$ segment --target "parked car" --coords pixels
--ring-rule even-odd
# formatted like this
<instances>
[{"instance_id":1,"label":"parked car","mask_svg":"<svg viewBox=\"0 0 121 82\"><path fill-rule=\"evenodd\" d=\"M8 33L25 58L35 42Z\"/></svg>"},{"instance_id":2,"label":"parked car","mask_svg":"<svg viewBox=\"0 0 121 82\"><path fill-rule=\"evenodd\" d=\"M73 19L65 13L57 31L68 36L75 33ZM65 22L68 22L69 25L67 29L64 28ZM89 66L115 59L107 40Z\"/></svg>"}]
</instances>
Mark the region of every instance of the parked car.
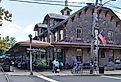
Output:
<instances>
[{"instance_id":1,"label":"parked car","mask_svg":"<svg viewBox=\"0 0 121 82\"><path fill-rule=\"evenodd\" d=\"M115 62L115 69L117 70L121 70L121 60L120 59L116 59Z\"/></svg>"},{"instance_id":2,"label":"parked car","mask_svg":"<svg viewBox=\"0 0 121 82\"><path fill-rule=\"evenodd\" d=\"M111 61L106 65L105 66L105 70L107 71L111 71L115 70L115 63Z\"/></svg>"}]
</instances>

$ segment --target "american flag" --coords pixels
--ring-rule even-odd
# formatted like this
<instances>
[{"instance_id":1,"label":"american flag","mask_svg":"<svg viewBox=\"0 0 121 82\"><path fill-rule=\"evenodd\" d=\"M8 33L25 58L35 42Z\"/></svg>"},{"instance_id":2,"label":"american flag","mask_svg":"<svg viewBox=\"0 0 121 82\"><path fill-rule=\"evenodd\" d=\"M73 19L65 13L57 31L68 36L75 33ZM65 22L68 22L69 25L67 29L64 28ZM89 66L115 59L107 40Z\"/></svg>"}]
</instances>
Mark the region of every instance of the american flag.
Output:
<instances>
[{"instance_id":1,"label":"american flag","mask_svg":"<svg viewBox=\"0 0 121 82\"><path fill-rule=\"evenodd\" d=\"M101 42L103 46L106 46L106 41L104 37L103 31L101 31L98 36L98 38Z\"/></svg>"}]
</instances>

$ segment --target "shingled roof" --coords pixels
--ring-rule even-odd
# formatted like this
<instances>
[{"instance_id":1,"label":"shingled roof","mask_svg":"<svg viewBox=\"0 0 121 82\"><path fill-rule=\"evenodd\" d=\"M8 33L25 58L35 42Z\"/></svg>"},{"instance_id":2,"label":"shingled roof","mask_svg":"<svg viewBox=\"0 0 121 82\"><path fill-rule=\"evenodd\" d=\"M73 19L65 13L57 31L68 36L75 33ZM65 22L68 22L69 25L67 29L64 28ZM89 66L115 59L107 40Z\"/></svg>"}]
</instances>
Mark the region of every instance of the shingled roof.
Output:
<instances>
[{"instance_id":1,"label":"shingled roof","mask_svg":"<svg viewBox=\"0 0 121 82\"><path fill-rule=\"evenodd\" d=\"M47 28L47 25L46 24L38 23L37 23L34 28L34 31L37 31L37 28Z\"/></svg>"},{"instance_id":2,"label":"shingled roof","mask_svg":"<svg viewBox=\"0 0 121 82\"><path fill-rule=\"evenodd\" d=\"M50 14L46 14L51 18L60 19L67 19L69 16L62 15L53 13L48 13Z\"/></svg>"},{"instance_id":3,"label":"shingled roof","mask_svg":"<svg viewBox=\"0 0 121 82\"><path fill-rule=\"evenodd\" d=\"M62 27L64 24L65 23L70 19L76 15L77 14L83 11L83 10L90 9L88 8L92 9L96 8L92 5L88 5L90 6L86 6L76 12L68 17L68 18L64 20L58 24L53 27L54 28L50 30L53 30L57 28ZM121 20L110 8L104 7L100 7L98 11L101 10L105 10L109 12L110 14L114 16L113 19L115 19L119 24L121 27Z\"/></svg>"}]
</instances>

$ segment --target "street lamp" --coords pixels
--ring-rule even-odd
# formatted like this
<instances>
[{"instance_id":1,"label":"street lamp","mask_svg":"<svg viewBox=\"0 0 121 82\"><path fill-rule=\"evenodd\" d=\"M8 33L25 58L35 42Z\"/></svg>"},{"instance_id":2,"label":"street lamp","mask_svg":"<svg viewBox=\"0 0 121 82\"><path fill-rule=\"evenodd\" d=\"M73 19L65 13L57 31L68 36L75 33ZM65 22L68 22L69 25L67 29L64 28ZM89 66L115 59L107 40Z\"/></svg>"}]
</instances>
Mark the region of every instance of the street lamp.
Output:
<instances>
[{"instance_id":1,"label":"street lamp","mask_svg":"<svg viewBox=\"0 0 121 82\"><path fill-rule=\"evenodd\" d=\"M27 35L29 36L30 42L30 75L33 75L32 68L32 57L31 50L32 52L31 47L32 39L32 35L31 34Z\"/></svg>"},{"instance_id":2,"label":"street lamp","mask_svg":"<svg viewBox=\"0 0 121 82\"><path fill-rule=\"evenodd\" d=\"M107 3L111 1L117 1L115 0L109 0L106 2L102 4L101 3L99 7L98 5L98 1L100 0L96 0L96 2L94 6L93 19L92 31L91 36L92 37L91 44L91 60L90 61L91 65L90 74L93 74L94 68L94 48L95 34L95 29L97 26L98 17L97 16L98 9L100 8ZM98 48L96 48L96 55L98 55ZM102 3L102 0L99 1ZM98 24L98 26L99 26L99 25Z\"/></svg>"}]
</instances>

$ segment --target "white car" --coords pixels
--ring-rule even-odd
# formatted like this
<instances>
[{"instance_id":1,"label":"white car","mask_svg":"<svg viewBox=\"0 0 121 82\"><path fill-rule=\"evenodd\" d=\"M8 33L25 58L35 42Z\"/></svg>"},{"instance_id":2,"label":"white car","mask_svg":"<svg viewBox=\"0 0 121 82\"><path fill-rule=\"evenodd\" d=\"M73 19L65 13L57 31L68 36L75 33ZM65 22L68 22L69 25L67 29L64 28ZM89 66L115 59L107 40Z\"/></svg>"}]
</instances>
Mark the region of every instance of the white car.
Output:
<instances>
[{"instance_id":1,"label":"white car","mask_svg":"<svg viewBox=\"0 0 121 82\"><path fill-rule=\"evenodd\" d=\"M121 60L120 59L116 59L115 62L115 69L117 70L121 70Z\"/></svg>"}]
</instances>

